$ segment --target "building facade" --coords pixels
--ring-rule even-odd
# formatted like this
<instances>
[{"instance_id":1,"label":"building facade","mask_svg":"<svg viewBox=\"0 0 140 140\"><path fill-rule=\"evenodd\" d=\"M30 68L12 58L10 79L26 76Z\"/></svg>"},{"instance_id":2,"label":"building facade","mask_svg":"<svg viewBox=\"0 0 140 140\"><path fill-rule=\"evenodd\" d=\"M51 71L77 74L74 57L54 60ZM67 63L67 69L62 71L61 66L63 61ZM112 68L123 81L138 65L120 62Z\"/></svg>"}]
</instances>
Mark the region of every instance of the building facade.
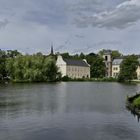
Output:
<instances>
[{"instance_id":1,"label":"building facade","mask_svg":"<svg viewBox=\"0 0 140 140\"><path fill-rule=\"evenodd\" d=\"M137 75L137 79L140 80L140 58L138 58L139 64L139 65L136 71Z\"/></svg>"},{"instance_id":2,"label":"building facade","mask_svg":"<svg viewBox=\"0 0 140 140\"><path fill-rule=\"evenodd\" d=\"M119 59L114 59L112 63L112 77L114 78L118 78L120 71L120 66L123 60L123 58L117 58ZM136 71L137 75L137 79L140 80L140 66L139 65ZM139 63L140 64L140 58L138 59Z\"/></svg>"},{"instance_id":3,"label":"building facade","mask_svg":"<svg viewBox=\"0 0 140 140\"><path fill-rule=\"evenodd\" d=\"M111 77L112 75L112 58L111 53L113 53L109 50L104 50L103 55L104 62L106 66L106 77Z\"/></svg>"},{"instance_id":4,"label":"building facade","mask_svg":"<svg viewBox=\"0 0 140 140\"><path fill-rule=\"evenodd\" d=\"M120 71L120 66L123 60L124 59L119 58L118 59L114 59L112 63L112 77L114 78L118 78Z\"/></svg>"},{"instance_id":5,"label":"building facade","mask_svg":"<svg viewBox=\"0 0 140 140\"><path fill-rule=\"evenodd\" d=\"M60 72L61 72L62 76L62 77L67 76L73 79L76 78L90 78L90 66L87 62L86 60L82 60L66 59L64 58L60 55L58 55L56 63L57 67L58 67Z\"/></svg>"}]
</instances>

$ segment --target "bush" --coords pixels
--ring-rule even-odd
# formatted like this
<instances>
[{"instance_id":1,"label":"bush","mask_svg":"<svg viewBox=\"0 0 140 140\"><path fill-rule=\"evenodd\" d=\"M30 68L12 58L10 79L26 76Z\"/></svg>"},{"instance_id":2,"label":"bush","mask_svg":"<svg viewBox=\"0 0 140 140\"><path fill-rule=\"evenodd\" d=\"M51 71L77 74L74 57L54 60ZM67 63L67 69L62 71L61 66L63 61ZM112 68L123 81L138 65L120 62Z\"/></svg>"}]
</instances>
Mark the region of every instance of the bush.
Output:
<instances>
[{"instance_id":1,"label":"bush","mask_svg":"<svg viewBox=\"0 0 140 140\"><path fill-rule=\"evenodd\" d=\"M139 97L135 99L134 100L132 104L134 104L132 105L138 108L140 108L140 97Z\"/></svg>"},{"instance_id":2,"label":"bush","mask_svg":"<svg viewBox=\"0 0 140 140\"><path fill-rule=\"evenodd\" d=\"M62 81L68 81L73 80L71 78L67 76L63 76L62 79Z\"/></svg>"}]
</instances>

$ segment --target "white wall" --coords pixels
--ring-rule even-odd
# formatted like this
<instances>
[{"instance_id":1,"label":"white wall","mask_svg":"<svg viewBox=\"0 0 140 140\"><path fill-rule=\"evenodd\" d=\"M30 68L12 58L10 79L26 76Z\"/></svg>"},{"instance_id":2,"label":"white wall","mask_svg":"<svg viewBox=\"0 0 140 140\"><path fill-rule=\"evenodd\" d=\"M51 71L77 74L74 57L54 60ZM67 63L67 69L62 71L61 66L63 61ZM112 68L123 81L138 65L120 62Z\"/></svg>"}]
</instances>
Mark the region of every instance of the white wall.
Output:
<instances>
[{"instance_id":1,"label":"white wall","mask_svg":"<svg viewBox=\"0 0 140 140\"><path fill-rule=\"evenodd\" d=\"M113 78L117 78L120 72L120 65L112 65L112 76Z\"/></svg>"},{"instance_id":2,"label":"white wall","mask_svg":"<svg viewBox=\"0 0 140 140\"><path fill-rule=\"evenodd\" d=\"M66 65L66 63L63 59L61 55L58 55L57 59L56 64L59 69L60 73L61 71L62 77L67 75L68 77L73 78L84 78L82 77L88 78L86 77L90 78L90 66L88 67L76 66L72 66Z\"/></svg>"},{"instance_id":3,"label":"white wall","mask_svg":"<svg viewBox=\"0 0 140 140\"><path fill-rule=\"evenodd\" d=\"M72 78L84 78L82 77L88 78L86 77L90 78L90 67L86 67L76 66L67 66L67 75Z\"/></svg>"},{"instance_id":4,"label":"white wall","mask_svg":"<svg viewBox=\"0 0 140 140\"><path fill-rule=\"evenodd\" d=\"M63 76L61 77L66 76L66 63L63 59L62 56L58 55L57 59L56 64L59 69L59 73L60 71L62 75Z\"/></svg>"}]
</instances>

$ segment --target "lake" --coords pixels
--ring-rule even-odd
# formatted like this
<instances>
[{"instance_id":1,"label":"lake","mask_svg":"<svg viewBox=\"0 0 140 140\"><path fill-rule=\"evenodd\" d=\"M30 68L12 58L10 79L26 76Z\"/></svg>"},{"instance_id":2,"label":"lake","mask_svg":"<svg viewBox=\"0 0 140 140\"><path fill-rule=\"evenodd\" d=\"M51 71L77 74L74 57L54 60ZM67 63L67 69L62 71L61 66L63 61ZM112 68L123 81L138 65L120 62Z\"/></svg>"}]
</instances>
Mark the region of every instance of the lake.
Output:
<instances>
[{"instance_id":1,"label":"lake","mask_svg":"<svg viewBox=\"0 0 140 140\"><path fill-rule=\"evenodd\" d=\"M45 84L47 83L31 84L17 84L1 85L0 88L0 140L123 140L140 140L140 123L138 123L137 118L132 115L125 107L125 101L127 95L132 95L139 91L140 91L140 85L138 84L131 85L115 83L91 82L61 82L63 83Z\"/></svg>"}]
</instances>

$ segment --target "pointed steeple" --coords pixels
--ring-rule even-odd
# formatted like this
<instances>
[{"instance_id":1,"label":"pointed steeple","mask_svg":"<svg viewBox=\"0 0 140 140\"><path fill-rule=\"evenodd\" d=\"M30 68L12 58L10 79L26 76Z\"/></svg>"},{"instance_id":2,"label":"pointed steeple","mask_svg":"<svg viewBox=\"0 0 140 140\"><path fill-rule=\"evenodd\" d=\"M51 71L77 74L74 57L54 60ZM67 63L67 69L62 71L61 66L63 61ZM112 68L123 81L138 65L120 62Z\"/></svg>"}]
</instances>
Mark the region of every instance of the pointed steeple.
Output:
<instances>
[{"instance_id":1,"label":"pointed steeple","mask_svg":"<svg viewBox=\"0 0 140 140\"><path fill-rule=\"evenodd\" d=\"M53 44L51 44L51 55L54 55L53 46Z\"/></svg>"}]
</instances>

